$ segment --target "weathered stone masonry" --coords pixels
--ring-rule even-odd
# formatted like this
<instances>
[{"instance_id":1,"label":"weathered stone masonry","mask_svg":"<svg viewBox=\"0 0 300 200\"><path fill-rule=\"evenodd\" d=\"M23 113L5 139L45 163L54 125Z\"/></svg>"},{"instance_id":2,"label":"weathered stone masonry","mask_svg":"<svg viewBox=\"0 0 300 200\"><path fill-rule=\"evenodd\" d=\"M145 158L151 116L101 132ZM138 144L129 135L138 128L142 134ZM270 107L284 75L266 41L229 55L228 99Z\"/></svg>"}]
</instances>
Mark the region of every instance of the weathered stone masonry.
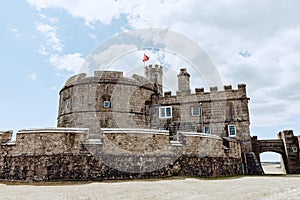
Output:
<instances>
[{"instance_id":1,"label":"weathered stone masonry","mask_svg":"<svg viewBox=\"0 0 300 200\"><path fill-rule=\"evenodd\" d=\"M11 141L12 132L1 132L0 139L0 175L1 179L34 181L55 180L92 180L154 177L163 177L175 175L208 176L237 175L242 173L242 154L251 152L251 145L249 129L248 99L245 86L241 83L236 90L229 86L224 86L224 91L212 86L208 92L201 88L196 88L193 94L190 89L190 76L186 69L181 69L178 75L178 90L175 96L168 92L163 93L162 89L163 71L162 67L157 65L150 65L145 68L145 76L134 75L130 78L124 77L122 72L104 71L95 71L93 76L78 74L68 79L60 92L58 116L58 128L52 129L37 129L21 130L17 134L15 143Z\"/></svg>"},{"instance_id":2,"label":"weathered stone masonry","mask_svg":"<svg viewBox=\"0 0 300 200\"><path fill-rule=\"evenodd\" d=\"M300 172L300 162L299 143L300 137L298 136L294 136L294 134L292 130L285 130L278 133L278 139L266 140L258 140L257 136L253 136L252 138L253 154L257 159L256 158L256 163L252 163L253 166L248 168L252 170L249 174L263 174L263 172L260 165L260 159L259 154L265 152L275 152L280 154L282 158L282 166L284 167L287 174L299 174Z\"/></svg>"},{"instance_id":3,"label":"weathered stone masonry","mask_svg":"<svg viewBox=\"0 0 300 200\"><path fill-rule=\"evenodd\" d=\"M193 94L190 89L190 75L186 69L181 69L178 75L178 90L174 96L171 92L162 93L162 78L163 74L162 66L154 65L145 66L145 77L134 75L130 78L124 77L122 72L104 71L97 71L90 77L85 74L76 75L70 78L60 92L60 100L58 116L58 127L76 127L89 128L90 132L90 137L101 138L101 128L144 128L169 130L171 126L176 127L176 131L205 132L205 128L209 129L211 134L217 135L221 137L231 137L241 142L242 146L243 152L251 152L251 143L249 126L250 122L248 107L248 103L249 99L246 93L246 85L240 83L237 89L232 89L232 86L224 86L224 88L210 87L210 91L205 91L204 88L196 88ZM161 107L170 107L172 113L170 117L159 117ZM229 135L229 126L234 127L234 135ZM192 115L193 109L198 109L197 115ZM105 101L110 103L108 107L103 106Z\"/></svg>"},{"instance_id":4,"label":"weathered stone masonry","mask_svg":"<svg viewBox=\"0 0 300 200\"><path fill-rule=\"evenodd\" d=\"M230 85L223 88L211 87L209 91L197 87L193 93L190 88L190 74L184 68L179 71L178 77L178 89L175 95L168 91L163 93L163 67L158 65L150 65L145 67L145 76L134 75L130 78L124 77L122 72L108 71L95 71L93 76L88 76L84 73L76 75L68 79L60 92L59 108L57 121L58 128L20 130L16 135L16 140L12 141L13 131L0 131L0 179L7 180L42 181L67 180L89 180L122 179L156 177L166 177L175 175L198 176L218 176L244 174L263 174L259 159L259 154L266 151L281 153L287 173L300 173L299 137L294 136L292 131L283 131L278 135L279 139L273 140L258 140L255 136L251 138L249 127L250 123L246 85L240 83L235 90Z\"/></svg>"},{"instance_id":5,"label":"weathered stone masonry","mask_svg":"<svg viewBox=\"0 0 300 200\"><path fill-rule=\"evenodd\" d=\"M222 139L217 136L213 136L202 134L181 133L184 142L170 142L168 132L164 131L152 131L140 129L132 130L111 129L103 130L106 136L103 143L94 143L92 139L88 139L88 129L70 128L57 128L53 129L37 129L21 130L17 134L16 142L10 142L11 132L7 132L0 134L2 140L0 152L0 178L7 180L41 181L66 180L92 180L115 179L145 178L150 177L165 177L175 175L208 176L234 175L241 173L241 153L240 144L230 139ZM224 140L228 143L226 148L223 144ZM149 142L149 146L144 144L145 141ZM143 134L143 139L139 139L141 134ZM148 166L151 166L154 170L147 168ZM113 142L116 146L109 145ZM206 151L198 147L202 146ZM161 153L158 149L164 149ZM135 139L135 143L131 142Z\"/></svg>"}]
</instances>

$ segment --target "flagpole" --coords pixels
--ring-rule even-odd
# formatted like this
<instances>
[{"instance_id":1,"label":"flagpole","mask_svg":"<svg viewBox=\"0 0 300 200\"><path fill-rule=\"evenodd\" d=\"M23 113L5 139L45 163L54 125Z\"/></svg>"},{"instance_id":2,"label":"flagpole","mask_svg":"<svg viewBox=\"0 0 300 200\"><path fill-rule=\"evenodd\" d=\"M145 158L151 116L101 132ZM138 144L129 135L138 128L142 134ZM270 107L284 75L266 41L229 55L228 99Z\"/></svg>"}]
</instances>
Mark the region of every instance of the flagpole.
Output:
<instances>
[{"instance_id":1,"label":"flagpole","mask_svg":"<svg viewBox=\"0 0 300 200\"><path fill-rule=\"evenodd\" d=\"M144 57L142 61L143 61L144 65L144 69L145 67L145 62L149 60L149 58L144 52Z\"/></svg>"}]
</instances>

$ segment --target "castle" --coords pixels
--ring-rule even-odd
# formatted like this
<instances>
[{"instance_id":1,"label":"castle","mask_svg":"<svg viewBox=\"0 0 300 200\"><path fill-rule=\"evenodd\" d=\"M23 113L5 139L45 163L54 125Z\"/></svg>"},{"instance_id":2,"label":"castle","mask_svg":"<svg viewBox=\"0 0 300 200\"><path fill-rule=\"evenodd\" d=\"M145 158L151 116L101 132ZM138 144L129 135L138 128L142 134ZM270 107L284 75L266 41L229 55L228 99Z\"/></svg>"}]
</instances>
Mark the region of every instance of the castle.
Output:
<instances>
[{"instance_id":1,"label":"castle","mask_svg":"<svg viewBox=\"0 0 300 200\"><path fill-rule=\"evenodd\" d=\"M78 127L89 128L91 135L96 134L101 132L100 128L141 128L161 130L167 130L176 129L173 131L199 132L216 135L222 137L229 137L234 139L241 143L243 151L251 151L249 127L250 123L248 107L248 103L249 99L246 94L246 85L242 84L238 85L238 89L234 90L231 86L224 86L224 90L218 91L218 87L211 87L209 92L205 92L203 88L196 88L194 93L191 92L190 85L190 75L185 68L181 69L178 75L178 89L175 96L170 92L162 92L163 69L160 65L150 65L145 67L145 77L134 74L131 78L123 77L123 72L101 71L96 71L93 77L88 77L84 74L80 74L70 78L60 92L60 102L58 118L58 127Z\"/></svg>"},{"instance_id":2,"label":"castle","mask_svg":"<svg viewBox=\"0 0 300 200\"><path fill-rule=\"evenodd\" d=\"M235 89L228 85L223 88L211 87L209 92L201 88L196 88L194 93L190 91L190 75L186 69L181 69L177 75L178 89L175 96L170 92L163 92L163 67L158 65L150 65L145 67L145 77L136 74L129 78L123 76L123 72L111 71L95 71L93 76L88 76L84 73L76 75L68 79L60 92L57 128L31 129L21 130L16 133L16 141L12 141L12 131L6 131L0 132L0 179L11 180L39 181L60 180L88 180L121 179L156 177L165 177L177 175L194 176L219 176L243 174L263 174L259 162L259 153L270 150L266 142L259 141L256 137L250 137L249 127L250 123L246 90L246 85L241 84ZM281 140L277 141L279 152L283 155L285 163L293 171L293 166L290 161L299 161L297 138L290 132L281 132ZM286 152L287 147L293 147L294 153Z\"/></svg>"}]
</instances>

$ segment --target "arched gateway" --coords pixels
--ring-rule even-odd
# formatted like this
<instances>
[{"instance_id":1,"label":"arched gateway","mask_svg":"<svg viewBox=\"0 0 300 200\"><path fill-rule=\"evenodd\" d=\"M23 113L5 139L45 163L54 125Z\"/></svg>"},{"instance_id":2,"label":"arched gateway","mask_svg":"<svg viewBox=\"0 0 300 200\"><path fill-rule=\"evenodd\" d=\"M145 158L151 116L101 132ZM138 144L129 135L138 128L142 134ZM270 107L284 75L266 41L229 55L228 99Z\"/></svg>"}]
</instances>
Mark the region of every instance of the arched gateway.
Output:
<instances>
[{"instance_id":1,"label":"arched gateway","mask_svg":"<svg viewBox=\"0 0 300 200\"><path fill-rule=\"evenodd\" d=\"M299 146L298 137L294 136L293 131L291 130L284 130L286 131L279 132L278 135L278 139L262 140L258 140L256 135L251 138L253 151L256 157L258 162L260 163L260 159L259 154L265 152L273 152L281 154L287 174L299 174L300 172L299 148Z\"/></svg>"}]
</instances>

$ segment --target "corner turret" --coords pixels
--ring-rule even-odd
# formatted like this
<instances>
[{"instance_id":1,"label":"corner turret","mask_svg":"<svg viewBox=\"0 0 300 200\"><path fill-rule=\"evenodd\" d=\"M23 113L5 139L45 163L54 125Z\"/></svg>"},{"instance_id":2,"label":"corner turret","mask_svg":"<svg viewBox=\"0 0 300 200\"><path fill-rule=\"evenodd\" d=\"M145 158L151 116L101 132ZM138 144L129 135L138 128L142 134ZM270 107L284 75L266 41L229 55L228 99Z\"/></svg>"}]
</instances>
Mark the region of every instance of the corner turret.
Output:
<instances>
[{"instance_id":1,"label":"corner turret","mask_svg":"<svg viewBox=\"0 0 300 200\"><path fill-rule=\"evenodd\" d=\"M158 90L158 92L161 96L163 93L162 87L163 81L162 82L163 75L163 67L159 65L149 65L145 67L145 74L146 78L153 82L153 83L157 84Z\"/></svg>"}]
</instances>

